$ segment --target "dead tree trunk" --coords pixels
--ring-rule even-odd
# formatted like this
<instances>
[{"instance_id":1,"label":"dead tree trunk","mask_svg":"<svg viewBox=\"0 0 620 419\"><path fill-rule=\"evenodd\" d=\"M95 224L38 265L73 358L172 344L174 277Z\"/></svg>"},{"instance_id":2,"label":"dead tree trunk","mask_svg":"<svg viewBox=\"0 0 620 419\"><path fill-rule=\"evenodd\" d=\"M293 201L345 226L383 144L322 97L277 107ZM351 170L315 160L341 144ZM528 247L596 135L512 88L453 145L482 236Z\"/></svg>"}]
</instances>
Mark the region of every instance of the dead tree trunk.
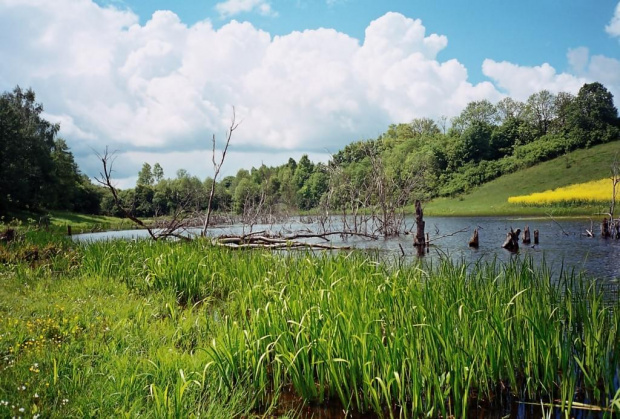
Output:
<instances>
[{"instance_id":1,"label":"dead tree trunk","mask_svg":"<svg viewBox=\"0 0 620 419\"><path fill-rule=\"evenodd\" d=\"M608 219L605 217L601 225L601 236L604 238L608 238L611 236Z\"/></svg>"},{"instance_id":2,"label":"dead tree trunk","mask_svg":"<svg viewBox=\"0 0 620 419\"><path fill-rule=\"evenodd\" d=\"M415 218L416 226L416 234L414 238L414 246L424 247L426 242L425 241L425 223L423 219L423 210L421 206L421 202L417 199L415 203L416 215L416 220Z\"/></svg>"},{"instance_id":3,"label":"dead tree trunk","mask_svg":"<svg viewBox=\"0 0 620 419\"><path fill-rule=\"evenodd\" d=\"M523 232L523 236L522 240L523 244L530 244L531 242L530 234L530 230L528 225L526 225Z\"/></svg>"},{"instance_id":4,"label":"dead tree trunk","mask_svg":"<svg viewBox=\"0 0 620 419\"><path fill-rule=\"evenodd\" d=\"M202 236L206 236L209 227L217 179L225 159L232 135L234 131L239 125L235 120L235 109L233 106L233 112L231 124L228 130L226 141L219 163L217 163L215 158L216 150L216 140L214 134L212 138L212 161L214 169L214 176L211 185L207 208L207 212L204 221L203 228L201 234Z\"/></svg>"},{"instance_id":5,"label":"dead tree trunk","mask_svg":"<svg viewBox=\"0 0 620 419\"><path fill-rule=\"evenodd\" d=\"M473 235L470 241L469 242L469 247L478 248L479 246L479 236L478 229L474 229Z\"/></svg>"},{"instance_id":6,"label":"dead tree trunk","mask_svg":"<svg viewBox=\"0 0 620 419\"><path fill-rule=\"evenodd\" d=\"M539 230L534 230L534 244L539 244Z\"/></svg>"},{"instance_id":7,"label":"dead tree trunk","mask_svg":"<svg viewBox=\"0 0 620 419\"><path fill-rule=\"evenodd\" d=\"M507 233L506 239L502 246L504 248L508 250L513 252L517 252L519 249L519 242L520 228L515 231L511 228L510 232Z\"/></svg>"},{"instance_id":8,"label":"dead tree trunk","mask_svg":"<svg viewBox=\"0 0 620 419\"><path fill-rule=\"evenodd\" d=\"M614 214L616 202L617 188L620 183L620 163L618 158L618 154L616 154L612 163L611 168L612 193L610 206L608 215L610 220L604 219L601 229L602 236L606 238L611 237L618 238L620 231L619 222L620 224L620 219L615 219Z\"/></svg>"}]
</instances>

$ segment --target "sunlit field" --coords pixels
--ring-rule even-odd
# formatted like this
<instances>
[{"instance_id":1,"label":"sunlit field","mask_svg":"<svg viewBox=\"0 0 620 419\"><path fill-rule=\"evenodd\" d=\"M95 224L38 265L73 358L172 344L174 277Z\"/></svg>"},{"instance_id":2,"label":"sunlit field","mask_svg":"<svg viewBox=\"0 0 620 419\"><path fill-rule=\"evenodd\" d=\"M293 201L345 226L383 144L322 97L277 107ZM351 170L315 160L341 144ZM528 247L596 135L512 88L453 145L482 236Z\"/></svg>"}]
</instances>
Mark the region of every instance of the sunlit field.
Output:
<instances>
[{"instance_id":1,"label":"sunlit field","mask_svg":"<svg viewBox=\"0 0 620 419\"><path fill-rule=\"evenodd\" d=\"M610 202L612 194L612 183L610 179L602 179L600 180L577 184L572 185L547 191L518 196L512 196L508 198L508 202L513 204L532 205L540 206L541 205L567 205L574 204L578 205L586 203L592 204L597 203L604 204Z\"/></svg>"}]
</instances>

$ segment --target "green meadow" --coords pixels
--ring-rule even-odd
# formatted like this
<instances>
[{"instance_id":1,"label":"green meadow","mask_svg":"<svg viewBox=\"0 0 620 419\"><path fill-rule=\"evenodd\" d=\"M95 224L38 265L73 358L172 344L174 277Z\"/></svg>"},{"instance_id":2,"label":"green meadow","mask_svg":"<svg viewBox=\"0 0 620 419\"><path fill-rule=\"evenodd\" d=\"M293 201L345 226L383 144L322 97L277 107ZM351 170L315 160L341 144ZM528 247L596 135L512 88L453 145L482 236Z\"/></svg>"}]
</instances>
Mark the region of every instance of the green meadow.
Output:
<instances>
[{"instance_id":1,"label":"green meadow","mask_svg":"<svg viewBox=\"0 0 620 419\"><path fill-rule=\"evenodd\" d=\"M203 239L190 242L117 241L78 245L50 233L21 230L19 241L0 246L0 417L223 417L300 416L302 407L338 405L343 412L368 412L385 417L467 417L469 409L479 404L504 412L512 401L534 403L572 415L580 408L597 409L607 418L620 412L620 391L616 380L620 371L620 302L605 299L596 282L570 276L553 279L549 270L518 259L506 265L492 262L467 266L446 261L431 267L361 252L319 253L236 251L215 247Z\"/></svg>"},{"instance_id":2,"label":"green meadow","mask_svg":"<svg viewBox=\"0 0 620 419\"><path fill-rule=\"evenodd\" d=\"M437 198L427 204L425 209L426 215L439 216L501 216L505 215L540 216L552 215L557 216L589 216L609 209L599 205L581 205L527 206L508 203L508 197L529 194L611 177L611 165L615 155L620 155L620 142L614 142L574 151L568 154L514 173L502 176L473 189L467 193L451 198Z\"/></svg>"}]
</instances>

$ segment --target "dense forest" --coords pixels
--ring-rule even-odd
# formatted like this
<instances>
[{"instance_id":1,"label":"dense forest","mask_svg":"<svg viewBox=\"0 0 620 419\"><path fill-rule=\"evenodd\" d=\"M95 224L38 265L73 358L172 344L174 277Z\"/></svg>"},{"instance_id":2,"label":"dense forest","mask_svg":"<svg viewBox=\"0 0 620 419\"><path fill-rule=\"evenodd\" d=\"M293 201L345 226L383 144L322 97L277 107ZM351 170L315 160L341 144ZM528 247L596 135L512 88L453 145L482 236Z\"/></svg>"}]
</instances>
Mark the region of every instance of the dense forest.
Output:
<instances>
[{"instance_id":1,"label":"dense forest","mask_svg":"<svg viewBox=\"0 0 620 419\"><path fill-rule=\"evenodd\" d=\"M47 209L60 209L88 213L96 213L100 211L100 202L102 198L102 192L92 184L88 177L80 172L72 154L64 140L57 136L60 126L47 121L41 116L44 107L35 101L35 93L30 89L26 91L17 86L12 92L5 92L0 97L0 213L4 214L21 210L37 211Z\"/></svg>"},{"instance_id":2,"label":"dense forest","mask_svg":"<svg viewBox=\"0 0 620 419\"><path fill-rule=\"evenodd\" d=\"M620 139L620 122L612 95L601 83L584 84L576 96L565 92L553 94L545 90L531 95L525 103L506 97L494 105L486 100L470 102L461 113L450 120L423 118L391 126L378 138L353 142L333 155L328 164L314 163L305 155L298 161L292 159L280 166L242 169L235 175L216 180L213 210L252 216L320 208L352 214L362 208L373 207L379 212L387 213L418 199L426 200L438 196L454 196L497 177L565 154L573 150ZM65 142L57 136L59 128L41 118L42 106L36 103L32 90L24 91L18 87L11 93L4 93L0 99L0 210L31 209L59 209L116 215L124 214L109 192L92 184L86 176L80 173ZM180 169L174 178L166 177L160 164L143 163L135 188L119 191L120 204L138 216L146 217L166 215L178 210L201 211L206 208L213 179L202 180Z\"/></svg>"}]
</instances>

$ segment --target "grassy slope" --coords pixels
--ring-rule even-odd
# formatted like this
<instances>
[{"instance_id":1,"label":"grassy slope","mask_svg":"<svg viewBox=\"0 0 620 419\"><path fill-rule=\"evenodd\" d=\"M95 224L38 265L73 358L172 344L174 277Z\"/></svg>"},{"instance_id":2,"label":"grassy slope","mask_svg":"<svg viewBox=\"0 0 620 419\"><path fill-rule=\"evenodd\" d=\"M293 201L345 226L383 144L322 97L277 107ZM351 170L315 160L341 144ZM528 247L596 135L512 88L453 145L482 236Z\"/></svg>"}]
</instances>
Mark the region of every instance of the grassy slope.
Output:
<instances>
[{"instance_id":1,"label":"grassy slope","mask_svg":"<svg viewBox=\"0 0 620 419\"><path fill-rule=\"evenodd\" d=\"M427 204L425 211L426 215L450 215L455 216L466 215L525 215L534 216L552 213L557 216L584 215L591 215L605 209L599 205L572 207L527 207L511 204L507 201L509 196L523 195L608 177L610 173L610 165L615 154L620 152L620 140L587 149L576 151L564 156L548 161L518 172L506 175L485 184L464 195L452 199L448 198L442 198L436 199Z\"/></svg>"},{"instance_id":2,"label":"grassy slope","mask_svg":"<svg viewBox=\"0 0 620 419\"><path fill-rule=\"evenodd\" d=\"M121 229L135 228L134 224L129 220L110 216L98 215L91 215L74 213L63 211L51 211L51 221L52 225L65 230L67 225L70 225L75 233L90 230L107 230L112 229L116 230Z\"/></svg>"}]
</instances>

